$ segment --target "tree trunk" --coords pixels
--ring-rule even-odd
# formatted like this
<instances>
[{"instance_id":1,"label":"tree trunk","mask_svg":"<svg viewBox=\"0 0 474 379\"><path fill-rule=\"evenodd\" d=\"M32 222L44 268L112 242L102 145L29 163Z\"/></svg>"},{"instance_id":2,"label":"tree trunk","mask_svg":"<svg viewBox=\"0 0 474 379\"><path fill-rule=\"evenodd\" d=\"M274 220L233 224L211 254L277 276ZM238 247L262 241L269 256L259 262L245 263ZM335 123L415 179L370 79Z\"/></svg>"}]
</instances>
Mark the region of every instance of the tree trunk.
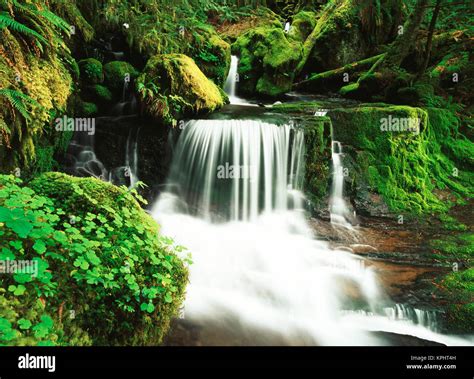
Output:
<instances>
[{"instance_id":1,"label":"tree trunk","mask_svg":"<svg viewBox=\"0 0 474 379\"><path fill-rule=\"evenodd\" d=\"M424 59L423 58L423 63L419 71L418 77L421 77L428 66L429 61L431 53L432 43L433 36L436 24L437 18L438 17L441 6L441 0L437 0L436 3L430 23L429 30L426 43Z\"/></svg>"},{"instance_id":2,"label":"tree trunk","mask_svg":"<svg viewBox=\"0 0 474 379\"><path fill-rule=\"evenodd\" d=\"M429 0L418 0L415 8L403 27L402 33L397 37L390 47L387 56L385 60L384 65L391 67L399 67L405 58L409 53L418 35L418 31L426 11Z\"/></svg>"}]
</instances>

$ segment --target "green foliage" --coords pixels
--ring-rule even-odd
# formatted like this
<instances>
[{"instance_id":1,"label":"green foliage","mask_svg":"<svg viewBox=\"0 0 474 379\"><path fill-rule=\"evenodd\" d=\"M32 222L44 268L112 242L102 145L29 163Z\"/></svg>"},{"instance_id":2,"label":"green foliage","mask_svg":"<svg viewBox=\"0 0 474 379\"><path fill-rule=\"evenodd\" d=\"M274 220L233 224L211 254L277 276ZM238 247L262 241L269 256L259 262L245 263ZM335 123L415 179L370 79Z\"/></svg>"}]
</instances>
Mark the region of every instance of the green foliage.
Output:
<instances>
[{"instance_id":1,"label":"green foliage","mask_svg":"<svg viewBox=\"0 0 474 379\"><path fill-rule=\"evenodd\" d=\"M35 100L29 96L19 91L12 89L0 89L0 97L4 97L9 101L10 105L13 109L15 111L21 114L26 120L30 120L30 106L36 106L41 107L41 105Z\"/></svg>"},{"instance_id":2,"label":"green foliage","mask_svg":"<svg viewBox=\"0 0 474 379\"><path fill-rule=\"evenodd\" d=\"M91 84L95 84L102 83L104 79L103 67L101 62L93 58L89 58L79 61L78 63L81 75L81 79L86 83Z\"/></svg>"},{"instance_id":3,"label":"green foliage","mask_svg":"<svg viewBox=\"0 0 474 379\"><path fill-rule=\"evenodd\" d=\"M141 75L137 78L136 87L142 101L146 107L146 112L151 116L161 120L168 124L174 124L178 118L213 111L223 106L225 102L225 94L210 80L206 77L191 58L181 54L171 54L167 55L158 55L150 58Z\"/></svg>"},{"instance_id":4,"label":"green foliage","mask_svg":"<svg viewBox=\"0 0 474 379\"><path fill-rule=\"evenodd\" d=\"M123 61L113 61L104 65L105 82L108 87L113 91L118 92L122 91L126 79L132 81L137 77L139 73L130 63Z\"/></svg>"},{"instance_id":5,"label":"green foliage","mask_svg":"<svg viewBox=\"0 0 474 379\"><path fill-rule=\"evenodd\" d=\"M42 1L22 2L11 0L0 1L0 37L2 41L2 48L0 54L0 125L1 137L4 143L0 148L1 165L2 170L10 170L14 167L26 167L36 160L34 141L40 136L55 112L64 107L70 90L71 79L66 70L64 63L68 66L73 62L64 40L69 34L69 25L62 19L50 11L46 3Z\"/></svg>"},{"instance_id":6,"label":"green foliage","mask_svg":"<svg viewBox=\"0 0 474 379\"><path fill-rule=\"evenodd\" d=\"M447 310L447 316L450 328L454 332L471 330L474 323L474 268L471 268L464 271L454 272L444 277L438 285L451 300L450 305Z\"/></svg>"},{"instance_id":7,"label":"green foliage","mask_svg":"<svg viewBox=\"0 0 474 379\"><path fill-rule=\"evenodd\" d=\"M156 223L141 208L136 199L142 200L133 189L119 188L92 178L80 179L57 173L49 173L38 177L26 186L12 176L0 176L0 210L1 260L25 260L37 262L37 272L0 276L1 287L8 289L0 298L0 308L4 310L0 319L0 343L15 344L22 338L29 338L24 344L125 344L154 345L160 343L169 326L170 319L175 315L183 299L188 272L176 254L183 252L183 247L175 246L170 239L159 235ZM36 310L31 316L24 310L40 301L46 311Z\"/></svg>"},{"instance_id":8,"label":"green foliage","mask_svg":"<svg viewBox=\"0 0 474 379\"><path fill-rule=\"evenodd\" d=\"M463 234L447 236L442 239L436 239L431 241L430 246L435 252L437 257L443 259L455 260L457 262L465 262L467 265L471 265L474 261L474 233L467 233Z\"/></svg>"},{"instance_id":9,"label":"green foliage","mask_svg":"<svg viewBox=\"0 0 474 379\"><path fill-rule=\"evenodd\" d=\"M290 90L293 82L295 68L301 58L302 51L302 47L301 43L288 40L280 25L263 26L252 29L240 36L232 46L233 51L240 56L239 73L240 77L239 88L242 92L249 94L258 94L266 96L278 96Z\"/></svg>"},{"instance_id":10,"label":"green foliage","mask_svg":"<svg viewBox=\"0 0 474 379\"><path fill-rule=\"evenodd\" d=\"M367 177L371 187L382 195L391 209L395 211L405 211L410 213L445 212L453 203L438 199L436 189L445 190L449 189L459 197L472 196L472 175L456 166L453 157L449 152L463 137L457 135L457 118L448 111L440 109L430 109L426 110L404 106L392 106L381 104L372 104L351 108L334 109L330 113L335 132L335 138L367 153L367 171L360 174ZM387 119L389 115L394 118L420 120L420 133L409 132L381 131L381 119Z\"/></svg>"}]
</instances>

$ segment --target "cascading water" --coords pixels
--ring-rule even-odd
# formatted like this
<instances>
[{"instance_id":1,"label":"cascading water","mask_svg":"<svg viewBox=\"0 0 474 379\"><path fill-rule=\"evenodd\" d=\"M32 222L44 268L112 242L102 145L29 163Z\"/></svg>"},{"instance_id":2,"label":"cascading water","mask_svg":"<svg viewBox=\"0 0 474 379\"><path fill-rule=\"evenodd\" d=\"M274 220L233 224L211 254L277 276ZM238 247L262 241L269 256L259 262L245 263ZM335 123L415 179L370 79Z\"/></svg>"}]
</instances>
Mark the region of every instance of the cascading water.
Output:
<instances>
[{"instance_id":1,"label":"cascading water","mask_svg":"<svg viewBox=\"0 0 474 379\"><path fill-rule=\"evenodd\" d=\"M239 98L236 94L238 80L239 76L238 71L238 67L239 61L237 56L231 56L231 63L229 73L224 86L224 89L227 94L229 98L230 104L237 105L251 105L243 99Z\"/></svg>"},{"instance_id":2,"label":"cascading water","mask_svg":"<svg viewBox=\"0 0 474 379\"><path fill-rule=\"evenodd\" d=\"M344 199L344 174L345 176L344 168L342 164L342 155L343 155L341 142L332 140L332 154L333 174L332 189L330 199L330 219L332 224L349 228L353 228L349 221L351 217L351 213Z\"/></svg>"},{"instance_id":3,"label":"cascading water","mask_svg":"<svg viewBox=\"0 0 474 379\"><path fill-rule=\"evenodd\" d=\"M140 131L141 130L137 129L133 139L132 136L134 130L130 130L126 146L126 152L125 167L127 175L125 175L129 177L129 188L133 188L138 181L138 136Z\"/></svg>"},{"instance_id":4,"label":"cascading water","mask_svg":"<svg viewBox=\"0 0 474 379\"><path fill-rule=\"evenodd\" d=\"M102 162L98 159L94 151L94 135L83 131L75 132L74 136L68 148L68 155L73 161L73 165L71 168L72 174L79 176L91 176L105 180L108 178L108 173Z\"/></svg>"},{"instance_id":5,"label":"cascading water","mask_svg":"<svg viewBox=\"0 0 474 379\"><path fill-rule=\"evenodd\" d=\"M252 120L200 120L188 122L179 138L166 190L154 205L153 214L161 225L163 233L174 238L176 242L189 248L193 256L185 305L185 318L205 331L202 344L245 344L287 344L360 345L385 344L380 338L371 332L371 320L376 320L384 331L396 328L446 343L456 343L419 325L403 323L389 317L380 305L382 303L374 273L363 258L338 250L330 250L326 243L315 239L302 211L303 197L302 192L304 137L303 132L285 125L280 126ZM356 304L365 304L366 314L348 313ZM224 334L223 338L216 340L216 334Z\"/></svg>"}]
</instances>

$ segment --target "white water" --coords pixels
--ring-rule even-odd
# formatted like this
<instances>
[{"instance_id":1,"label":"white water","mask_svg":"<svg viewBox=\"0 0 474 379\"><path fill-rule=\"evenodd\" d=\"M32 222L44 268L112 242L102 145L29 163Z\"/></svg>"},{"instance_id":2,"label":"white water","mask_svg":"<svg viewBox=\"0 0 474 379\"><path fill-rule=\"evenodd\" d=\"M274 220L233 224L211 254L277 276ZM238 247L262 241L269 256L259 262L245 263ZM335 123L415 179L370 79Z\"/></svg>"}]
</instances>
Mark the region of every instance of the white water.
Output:
<instances>
[{"instance_id":1,"label":"white water","mask_svg":"<svg viewBox=\"0 0 474 379\"><path fill-rule=\"evenodd\" d=\"M74 154L74 171L75 175L87 177L90 176L105 180L108 176L107 170L101 161L97 157L94 150L94 135L86 132L76 132L72 141L68 149Z\"/></svg>"},{"instance_id":2,"label":"white water","mask_svg":"<svg viewBox=\"0 0 474 379\"><path fill-rule=\"evenodd\" d=\"M138 181L139 181L138 176L138 142L139 128L135 133L134 138L132 138L133 130L130 130L126 146L125 164L126 174L129 178L129 188L133 188Z\"/></svg>"},{"instance_id":3,"label":"white water","mask_svg":"<svg viewBox=\"0 0 474 379\"><path fill-rule=\"evenodd\" d=\"M237 56L231 56L231 63L229 73L224 86L224 90L229 98L230 104L237 105L254 105L249 103L245 99L239 98L236 94L237 88L237 84L239 80L238 67L239 61Z\"/></svg>"},{"instance_id":4,"label":"white water","mask_svg":"<svg viewBox=\"0 0 474 379\"><path fill-rule=\"evenodd\" d=\"M199 120L188 123L179 138L168 182L168 189L154 205L153 214L162 226L162 233L173 237L177 243L188 247L193 257L185 304L185 317L215 337L208 340L204 337L203 344L266 344L377 345L386 343L368 331L383 330L412 335L448 344L464 344L468 342L438 334L410 320L410 312L384 310L375 275L364 263L364 259L340 250L330 250L326 243L316 240L306 221L302 207L304 200L301 190L303 171L303 133L286 126L278 126L255 121L233 120ZM218 178L219 167L234 167L243 165L254 167L254 176ZM371 311L359 312L351 311L355 299Z\"/></svg>"},{"instance_id":5,"label":"white water","mask_svg":"<svg viewBox=\"0 0 474 379\"><path fill-rule=\"evenodd\" d=\"M341 142L332 140L332 153L333 179L330 200L330 219L332 224L349 228L353 228L349 220L350 220L351 213L344 198L344 168L342 164L342 157L343 155Z\"/></svg>"}]
</instances>

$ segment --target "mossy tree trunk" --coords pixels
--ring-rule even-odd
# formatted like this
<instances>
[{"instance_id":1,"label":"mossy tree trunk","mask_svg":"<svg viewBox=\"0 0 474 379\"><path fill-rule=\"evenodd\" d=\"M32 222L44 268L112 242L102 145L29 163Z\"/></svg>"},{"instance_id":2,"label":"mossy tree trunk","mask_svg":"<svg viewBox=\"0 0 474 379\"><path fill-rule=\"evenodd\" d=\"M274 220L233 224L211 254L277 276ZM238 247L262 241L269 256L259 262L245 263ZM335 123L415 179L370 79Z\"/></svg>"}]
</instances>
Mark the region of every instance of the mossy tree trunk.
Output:
<instances>
[{"instance_id":1,"label":"mossy tree trunk","mask_svg":"<svg viewBox=\"0 0 474 379\"><path fill-rule=\"evenodd\" d=\"M415 8L403 27L402 31L392 44L385 59L384 64L385 66L394 67L399 67L407 55L408 55L418 36L418 31L426 11L429 0L419 0L417 3Z\"/></svg>"}]
</instances>

